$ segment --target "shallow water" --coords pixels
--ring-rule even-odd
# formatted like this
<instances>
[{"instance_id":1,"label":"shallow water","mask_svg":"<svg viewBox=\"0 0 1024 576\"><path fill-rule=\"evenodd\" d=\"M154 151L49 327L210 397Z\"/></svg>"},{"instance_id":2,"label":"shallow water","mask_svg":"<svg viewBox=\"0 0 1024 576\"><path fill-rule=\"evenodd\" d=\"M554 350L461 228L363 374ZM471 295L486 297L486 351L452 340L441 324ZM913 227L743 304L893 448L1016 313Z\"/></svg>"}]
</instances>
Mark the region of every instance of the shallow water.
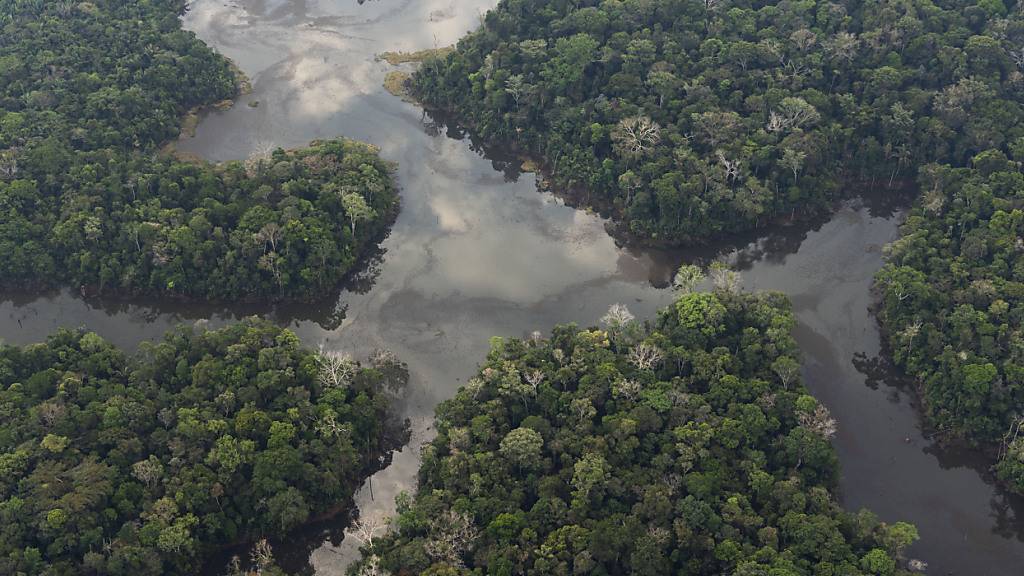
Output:
<instances>
[{"instance_id":1,"label":"shallow water","mask_svg":"<svg viewBox=\"0 0 1024 576\"><path fill-rule=\"evenodd\" d=\"M680 262L726 257L742 270L746 287L786 291L793 301L809 387L832 411L841 425L836 444L842 464L841 497L848 508L869 507L887 521L906 520L917 524L923 540L910 551L931 564L930 574L1019 574L1024 562L1024 504L1005 497L981 477L988 463L968 453L937 449L921 432L915 407L876 357L879 349L877 325L868 310L870 278L882 263L881 246L896 237L902 201L882 194L842 205L834 216L747 238L720 242L704 250L641 252L618 247L606 233L601 218L568 208L550 194L538 192L534 177L497 155L486 156L470 139L385 92L380 85L390 66L373 58L385 50L414 50L451 44L472 27L495 0L367 0L305 0L249 1L197 0L183 19L187 28L238 63L253 81L253 91L228 111L211 113L178 148L214 160L238 159L269 148L302 146L312 139L343 135L375 143L385 158L399 163L397 176L403 191L403 209L382 251L352 288L316 304L273 308L85 300L69 291L38 297L10 297L0 303L0 337L13 344L37 341L59 326L84 326L129 349L181 322L200 322L214 326L250 314L264 315L295 330L307 344L343 348L361 356L376 347L388 347L411 365L412 381L399 409L412 423L413 440L355 496L361 516L374 518L393 512L394 495L415 486L418 447L431 436L432 409L472 375L492 335L521 336L564 322L594 323L612 303L621 302L642 318L672 300L667 278ZM275 545L276 556L290 569L338 576L357 551L355 538L343 538L345 517L315 525Z\"/></svg>"}]
</instances>

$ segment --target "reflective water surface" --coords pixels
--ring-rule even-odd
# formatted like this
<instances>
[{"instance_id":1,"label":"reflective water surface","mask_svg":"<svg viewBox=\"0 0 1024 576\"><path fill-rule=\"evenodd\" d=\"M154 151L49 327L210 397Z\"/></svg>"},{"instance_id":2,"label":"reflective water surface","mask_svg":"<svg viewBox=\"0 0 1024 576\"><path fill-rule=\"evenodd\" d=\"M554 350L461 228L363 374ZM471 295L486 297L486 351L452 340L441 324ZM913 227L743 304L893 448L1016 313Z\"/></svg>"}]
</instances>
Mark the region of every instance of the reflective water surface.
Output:
<instances>
[{"instance_id":1,"label":"reflective water surface","mask_svg":"<svg viewBox=\"0 0 1024 576\"><path fill-rule=\"evenodd\" d=\"M213 160L239 159L273 147L296 147L315 139L344 135L378 144L384 157L397 162L403 207L392 232L350 288L315 305L235 308L230 306L84 299L68 291L41 296L3 296L0 302L0 337L13 344L37 341L59 326L84 326L129 349L183 321L216 325L256 313L294 329L307 344L343 348L361 356L376 347L388 347L409 363L413 379L398 409L412 424L412 440L355 495L359 514L375 518L392 513L395 494L415 487L418 447L431 437L432 410L473 373L492 335L522 336L566 321L592 325L612 303L623 302L638 316L649 316L673 299L667 282L679 262L726 258L742 270L746 287L785 291L793 300L809 387L830 408L840 424L837 446L843 469L840 497L849 508L869 507L887 521L907 520L917 525L923 539L910 553L929 562L931 574L1019 574L1024 563L1024 505L994 488L983 476L989 463L964 451L937 448L922 432L913 402L879 359L878 329L869 311L871 277L882 263L881 246L895 238L904 200L881 193L843 204L832 217L719 243L702 250L642 252L616 246L599 217L568 208L550 194L538 192L533 174L518 174L516 163L488 153L461 132L386 93L380 86L390 66L374 57L385 50L414 50L451 44L473 27L496 0L282 0L196 0L184 18L186 27L237 63L251 77L254 90L229 111L212 113L177 148ZM357 541L344 537L347 515L313 525L274 547L287 569L338 576L356 553Z\"/></svg>"}]
</instances>

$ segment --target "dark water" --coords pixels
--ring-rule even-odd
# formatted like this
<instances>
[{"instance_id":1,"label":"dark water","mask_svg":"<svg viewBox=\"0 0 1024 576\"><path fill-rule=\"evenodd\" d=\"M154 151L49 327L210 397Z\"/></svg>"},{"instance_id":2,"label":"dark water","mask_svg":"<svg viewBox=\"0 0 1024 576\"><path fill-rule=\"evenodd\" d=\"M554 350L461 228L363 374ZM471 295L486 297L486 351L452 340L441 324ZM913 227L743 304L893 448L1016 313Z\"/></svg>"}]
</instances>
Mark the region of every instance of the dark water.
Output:
<instances>
[{"instance_id":1,"label":"dark water","mask_svg":"<svg viewBox=\"0 0 1024 576\"><path fill-rule=\"evenodd\" d=\"M383 91L380 85L389 66L373 57L384 50L413 50L451 44L474 26L495 0L373 0L360 5L354 0L198 0L185 17L185 26L235 61L253 80L254 91L229 111L210 114L179 148L214 160L239 159L274 146L290 147L341 134L375 143L384 157L398 162L404 207L381 252L353 288L313 305L265 308L84 300L68 291L41 297L8 297L0 303L0 337L13 344L37 341L59 326L84 326L129 349L183 321L215 325L257 313L295 330L307 344L343 348L359 356L377 347L388 347L409 363L413 379L399 409L412 422L412 441L354 497L361 515L375 519L392 513L395 494L414 488L420 445L431 437L432 410L473 373L491 335L523 336L562 322L594 323L612 303L623 302L638 316L649 316L672 300L667 282L679 262L726 257L742 270L746 287L786 291L793 300L809 386L837 417L841 429L835 442L843 467L841 499L849 508L869 507L886 520L915 522L923 537L911 554L930 562L930 574L1019 575L1024 564L1024 505L1003 495L983 478L988 463L966 452L939 449L923 436L914 406L878 358L878 330L869 311L871 277L882 263L881 246L895 238L904 201L881 194L840 206L834 216L690 252L637 252L615 246L600 218L566 207L552 195L538 192L532 174L518 174L511 162L483 157L479 146ZM328 575L342 574L358 545L344 534L347 516L314 525L274 547L287 568Z\"/></svg>"}]
</instances>

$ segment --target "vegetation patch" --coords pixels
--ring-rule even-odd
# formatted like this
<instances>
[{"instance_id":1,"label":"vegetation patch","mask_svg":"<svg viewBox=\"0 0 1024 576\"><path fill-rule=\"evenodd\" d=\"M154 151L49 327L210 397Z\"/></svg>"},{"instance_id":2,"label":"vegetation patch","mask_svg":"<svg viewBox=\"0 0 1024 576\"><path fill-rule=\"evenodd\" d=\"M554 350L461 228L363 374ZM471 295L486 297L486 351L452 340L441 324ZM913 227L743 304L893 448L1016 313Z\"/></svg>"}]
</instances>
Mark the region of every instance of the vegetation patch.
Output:
<instances>
[{"instance_id":1,"label":"vegetation patch","mask_svg":"<svg viewBox=\"0 0 1024 576\"><path fill-rule=\"evenodd\" d=\"M762 226L797 213L826 209L834 198L860 185L892 185L915 178L918 166L932 162L966 165L972 156L991 148L1000 148L1024 134L1024 17L1020 2L885 3L867 2L840 5L819 0L801 3L668 0L654 3L544 0L523 3L504 0L485 16L482 28L460 40L457 50L418 69L411 84L418 101L446 110L485 140L524 150L539 159L561 191L587 190L583 202L611 212L620 229L639 241L654 244L686 244Z\"/></svg>"},{"instance_id":2,"label":"vegetation patch","mask_svg":"<svg viewBox=\"0 0 1024 576\"><path fill-rule=\"evenodd\" d=\"M576 574L809 575L816 574L885 575L906 574L902 552L918 535L908 523L884 524L869 512L847 513L836 503L837 457L829 442L837 424L801 384L797 348L790 335L794 320L783 295L739 293L731 272L717 270L720 288L713 293L686 293L650 323L638 323L622 305L613 306L600 327L559 326L548 336L523 340L495 338L480 372L437 410L437 437L424 451L416 496L401 496L393 533L366 540L364 562L351 574ZM698 279L691 269L682 284Z\"/></svg>"},{"instance_id":3,"label":"vegetation patch","mask_svg":"<svg viewBox=\"0 0 1024 576\"><path fill-rule=\"evenodd\" d=\"M0 346L0 501L0 574L64 574L161 575L194 574L204 555L220 546L268 535L279 535L348 500L386 448L387 390L405 385L407 368L388 353L376 353L364 367L344 354L305 350L294 334L262 321L250 320L217 331L173 330L158 343L143 343L137 356L129 357L91 332L60 330L43 343L24 347Z\"/></svg>"},{"instance_id":4,"label":"vegetation patch","mask_svg":"<svg viewBox=\"0 0 1024 576\"><path fill-rule=\"evenodd\" d=\"M390 93L406 101L413 101L412 97L409 91L408 87L411 76L409 73L402 71L389 71L385 77L384 84L385 89Z\"/></svg>"},{"instance_id":5,"label":"vegetation patch","mask_svg":"<svg viewBox=\"0 0 1024 576\"><path fill-rule=\"evenodd\" d=\"M455 50L454 46L420 50L412 52L391 51L380 53L379 58L385 60L390 64L395 66L408 63L421 63L427 60L435 58L443 58Z\"/></svg>"},{"instance_id":6,"label":"vegetation patch","mask_svg":"<svg viewBox=\"0 0 1024 576\"><path fill-rule=\"evenodd\" d=\"M389 165L370 147L341 139L320 143L302 151L260 150L251 160L218 166L189 162L167 145L181 134L193 135L202 108L226 109L251 87L241 70L181 29L178 16L185 2L174 0L127 5L114 2L0 2L0 156L0 290L67 286L86 292L229 300L309 300L331 291L388 226L399 205Z\"/></svg>"},{"instance_id":7,"label":"vegetation patch","mask_svg":"<svg viewBox=\"0 0 1024 576\"><path fill-rule=\"evenodd\" d=\"M887 247L887 264L876 276L880 296L879 319L886 332L890 354L895 363L917 379L929 419L942 435L960 435L975 443L998 448L997 475L1013 489L1024 493L1024 320L1024 173L1020 172L1024 154L1024 137L1012 145L1014 161L995 149L974 157L973 168L927 165L920 170L921 199L903 225L901 238Z\"/></svg>"}]
</instances>

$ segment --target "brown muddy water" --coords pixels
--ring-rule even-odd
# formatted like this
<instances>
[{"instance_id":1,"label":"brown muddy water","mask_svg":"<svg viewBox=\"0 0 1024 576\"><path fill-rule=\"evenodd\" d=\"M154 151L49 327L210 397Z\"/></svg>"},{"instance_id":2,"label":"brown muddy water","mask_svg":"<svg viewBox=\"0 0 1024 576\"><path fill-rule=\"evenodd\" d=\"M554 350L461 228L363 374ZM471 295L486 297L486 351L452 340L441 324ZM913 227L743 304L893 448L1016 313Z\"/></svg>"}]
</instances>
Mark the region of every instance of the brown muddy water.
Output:
<instances>
[{"instance_id":1,"label":"brown muddy water","mask_svg":"<svg viewBox=\"0 0 1024 576\"><path fill-rule=\"evenodd\" d=\"M746 287L784 291L793 300L809 388L829 407L841 425L835 444L842 464L841 499L848 508L872 508L883 520L915 522L923 538L910 552L930 564L929 574L1015 575L1024 568L1024 503L995 489L985 474L989 462L966 451L940 448L923 434L913 401L879 358L879 333L869 310L871 277L882 264L881 246L895 238L905 200L879 194L841 205L832 217L720 243L701 251L643 252L615 246L599 217L568 208L550 194L538 192L533 174L519 174L513 164L486 153L467 136L386 93L380 85L391 66L374 58L379 52L448 46L473 27L496 0L290 0L196 0L184 18L185 26L238 64L252 79L254 89L229 111L211 113L178 148L212 160L239 159L270 148L302 146L313 139L344 135L377 144L385 158L398 162L403 208L381 251L352 287L317 304L267 309L84 299L70 292L28 297L4 296L0 304L0 339L17 344L39 341L59 326L84 326L129 349L179 323L219 324L257 313L295 330L307 345L323 344L362 355L377 347L388 347L410 364L412 379L398 409L412 424L412 440L355 495L362 516L379 517L393 513L395 494L414 489L420 445L431 437L432 410L473 374L493 335L521 336L565 322L593 324L613 302L625 303L639 317L649 316L673 299L665 285L679 262L725 257L742 270ZM344 538L348 515L314 525L274 545L285 568L310 574L339 576L358 551L355 538Z\"/></svg>"}]
</instances>

